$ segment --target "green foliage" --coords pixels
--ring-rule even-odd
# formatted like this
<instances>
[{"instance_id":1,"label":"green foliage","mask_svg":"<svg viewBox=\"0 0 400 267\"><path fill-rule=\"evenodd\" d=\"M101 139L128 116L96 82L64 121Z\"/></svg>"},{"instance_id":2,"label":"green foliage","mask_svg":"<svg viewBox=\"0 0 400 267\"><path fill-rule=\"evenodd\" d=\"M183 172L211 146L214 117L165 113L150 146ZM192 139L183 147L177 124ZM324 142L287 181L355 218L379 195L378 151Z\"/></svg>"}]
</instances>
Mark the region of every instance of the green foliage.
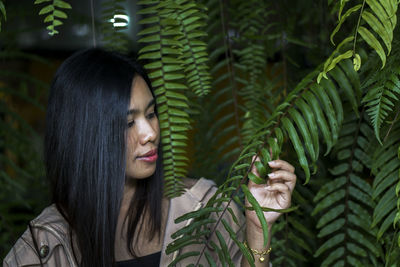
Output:
<instances>
[{"instance_id":1,"label":"green foliage","mask_svg":"<svg viewBox=\"0 0 400 267\"><path fill-rule=\"evenodd\" d=\"M46 15L45 20L44 18L44 23L49 23L49 25L45 28L49 31L49 35L53 36L54 35L60 33L55 28L58 26L62 25L64 23L60 20L68 18L67 14L61 9L70 9L72 8L70 4L62 0L35 0L34 4L38 5L44 3L51 2L53 2L48 4L40 10L39 15Z\"/></svg>"},{"instance_id":2,"label":"green foliage","mask_svg":"<svg viewBox=\"0 0 400 267\"><path fill-rule=\"evenodd\" d=\"M0 238L1 242L0 249L0 257L3 258L15 241L26 229L26 223L38 214L48 201L42 154L42 138L37 131L27 121L15 105L17 103L27 109L43 115L44 107L40 101L48 87L46 84L20 70L11 67L6 70L2 69L0 73L0 185L2 189L0 196ZM28 59L48 64L41 58L26 53L11 51L0 51L0 61L8 60L21 61Z\"/></svg>"},{"instance_id":3,"label":"green foliage","mask_svg":"<svg viewBox=\"0 0 400 267\"><path fill-rule=\"evenodd\" d=\"M400 130L400 123L397 121L392 130L392 131L384 143L385 144L374 151L373 160L372 171L375 176L373 183L373 197L377 204L374 210L372 225L372 227L377 226L379 230L376 236L378 240L382 237L382 235L393 227L394 221L397 211L397 201L398 197L396 193L396 186L398 182L398 174L400 167L400 161L398 158L398 145Z\"/></svg>"},{"instance_id":4,"label":"green foliage","mask_svg":"<svg viewBox=\"0 0 400 267\"><path fill-rule=\"evenodd\" d=\"M147 27L138 34L143 37L138 41L145 44L139 52L139 59L145 59L151 61L144 67L150 71L149 77L154 80L153 85L157 99L160 124L162 135L165 188L165 194L169 197L179 196L184 190L180 179L186 176L188 161L185 150L187 146L187 139L186 134L190 126L187 110L189 106L185 90L190 89L197 95L201 96L207 94L210 88L209 83L210 78L206 62L208 58L206 50L206 44L199 39L206 34L202 30L206 16L202 7L190 0L169 1L140 1L139 4L145 6L139 13L145 16L139 23Z\"/></svg>"},{"instance_id":5,"label":"green foliage","mask_svg":"<svg viewBox=\"0 0 400 267\"><path fill-rule=\"evenodd\" d=\"M399 44L395 42L395 47L385 69L375 73L373 78L372 78L363 86L369 89L368 90L362 101L368 107L367 111L371 119L371 122L374 128L375 135L378 141L382 144L380 133L380 129L384 124L394 107L399 103L400 89L400 69L398 63L400 56Z\"/></svg>"},{"instance_id":6,"label":"green foliage","mask_svg":"<svg viewBox=\"0 0 400 267\"><path fill-rule=\"evenodd\" d=\"M390 53L392 48L393 34L397 21L397 15L398 1L394 0L359 0L357 4L349 8L342 14L348 1L341 1L338 16L338 24L331 34L330 38L333 45L335 35L339 32L344 22L356 14L358 14L358 21L355 27L353 34L343 39L337 48L325 62L324 67L318 77L318 83L322 77L328 78L325 76L331 69L335 68L336 64L344 59L353 58L354 67L357 72L361 65L361 59L356 50L357 39L358 35L371 48L379 55L382 63L382 69L385 66L387 57ZM386 48L386 52L381 45L382 41Z\"/></svg>"},{"instance_id":7,"label":"green foliage","mask_svg":"<svg viewBox=\"0 0 400 267\"><path fill-rule=\"evenodd\" d=\"M166 196L177 197L185 190L180 179L186 176L189 163L187 152L192 146L194 158L190 175L214 179L220 185L215 194L205 205L177 219L183 226L171 236L175 239L167 248L166 253L180 254L170 266L189 258L195 267L203 258L211 266L234 266L228 247L235 243L250 264L254 264L254 257L243 244L241 212L245 209L256 211L264 230L264 241L268 235L262 213L271 209L261 206L252 196L246 184L249 179L256 183L265 183L269 168L267 162L278 157L295 164L299 183L293 193L293 208L278 211L285 214L273 225L271 262L278 266L352 266L397 266L400 255L400 208L399 87L399 33L395 31L398 1L392 0L345 0L333 5L331 12L324 1L310 1L315 8L302 12L300 8L308 5L282 0L270 5L260 1L178 0L139 0L142 29L139 42L143 44L138 57L145 61L156 95L162 135ZM15 211L24 199L24 191L34 178L42 175L37 169L22 167L8 157L0 157L0 163L21 176L21 182L10 179L7 172L1 173L0 184L8 192L0 197L17 199L16 204L0 204L1 213L21 214ZM111 49L126 52L130 45L110 21L117 14L126 14L120 0L110 0L103 4L102 29L106 46ZM0 102L0 107L14 123L2 122L9 131L0 147L7 148L9 139L15 154L21 153L19 145L26 151L28 131L21 133L12 127L29 128L5 103ZM334 52L325 50L330 37L324 31L331 28L332 14L338 12L337 28L332 27L331 41L338 40ZM11 226L18 219L8 216L1 237L4 244L15 231ZM39 82L23 74L2 70L0 74L35 84ZM24 97L26 92L1 88L8 94ZM20 156L24 162L35 155L30 152ZM255 166L260 176L250 173ZM249 207L243 205L245 196L249 201ZM254 155L260 156L260 162L254 160ZM33 105L32 98L23 98ZM224 231L230 238L222 238ZM371 56L362 51L373 51Z\"/></svg>"},{"instance_id":8,"label":"green foliage","mask_svg":"<svg viewBox=\"0 0 400 267\"><path fill-rule=\"evenodd\" d=\"M333 166L341 166L330 169L329 182L323 185L314 199L316 205L312 214L316 215L326 211L319 218L316 226L319 231L318 238L322 239L321 244L313 256L321 258L321 266L332 266L340 262L351 265L364 266L376 266L377 259L384 253L378 244L374 244L375 228L371 231L369 223L371 219L371 209L375 207L372 197L372 188L363 177L364 169L371 167L371 160L368 155L370 148L372 133L370 126L366 122L362 112L359 118L353 114L345 118L343 127L340 133L338 144L333 153L336 159ZM337 211L328 217L329 211Z\"/></svg>"},{"instance_id":9,"label":"green foliage","mask_svg":"<svg viewBox=\"0 0 400 267\"><path fill-rule=\"evenodd\" d=\"M243 98L244 103L243 107L245 111L244 120L242 128L243 141L248 142L252 135L253 130L259 128L272 110L267 107L273 107L271 101L267 101L271 98L271 90L273 83L268 84L269 81L265 73L266 67L267 49L264 45L266 36L262 34L266 29L263 23L270 14L266 3L255 0L249 1L237 1L234 5L237 11L233 13L231 26L237 31L237 37L232 40L237 44L232 52L238 58L238 62L233 66L238 70L235 78L238 85L242 87L239 93ZM254 6L258 6L256 10L253 9Z\"/></svg>"}]
</instances>

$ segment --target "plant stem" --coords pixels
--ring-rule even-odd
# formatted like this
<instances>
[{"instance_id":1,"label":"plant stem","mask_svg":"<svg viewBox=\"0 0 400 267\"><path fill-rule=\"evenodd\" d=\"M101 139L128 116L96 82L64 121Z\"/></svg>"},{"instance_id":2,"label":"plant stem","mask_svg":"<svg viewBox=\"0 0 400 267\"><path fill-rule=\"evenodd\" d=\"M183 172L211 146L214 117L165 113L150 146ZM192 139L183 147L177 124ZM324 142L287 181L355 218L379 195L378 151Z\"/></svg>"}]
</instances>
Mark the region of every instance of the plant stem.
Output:
<instances>
[{"instance_id":1,"label":"plant stem","mask_svg":"<svg viewBox=\"0 0 400 267\"><path fill-rule=\"evenodd\" d=\"M392 123L391 124L384 138L383 143L385 142L389 135L389 134L391 131L393 127L393 126L396 122L400 112L400 108L399 108Z\"/></svg>"},{"instance_id":2,"label":"plant stem","mask_svg":"<svg viewBox=\"0 0 400 267\"><path fill-rule=\"evenodd\" d=\"M357 39L358 34L358 30L360 23L362 15L366 0L364 0L362 5L360 13L357 24L354 35L356 36L354 36L353 49L353 55L355 55L356 51L355 51Z\"/></svg>"}]
</instances>

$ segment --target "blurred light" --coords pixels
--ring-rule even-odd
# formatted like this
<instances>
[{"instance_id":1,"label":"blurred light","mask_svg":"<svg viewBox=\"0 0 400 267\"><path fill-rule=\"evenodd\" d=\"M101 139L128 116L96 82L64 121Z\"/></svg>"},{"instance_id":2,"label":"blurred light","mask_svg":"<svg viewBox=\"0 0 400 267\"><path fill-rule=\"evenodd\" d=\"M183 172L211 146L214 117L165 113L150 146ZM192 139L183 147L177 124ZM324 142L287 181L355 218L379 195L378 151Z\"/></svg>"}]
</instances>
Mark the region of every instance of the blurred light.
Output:
<instances>
[{"instance_id":1,"label":"blurred light","mask_svg":"<svg viewBox=\"0 0 400 267\"><path fill-rule=\"evenodd\" d=\"M89 34L90 30L88 25L86 24L81 24L77 25L74 25L72 28L73 32L78 36L85 36Z\"/></svg>"},{"instance_id":2,"label":"blurred light","mask_svg":"<svg viewBox=\"0 0 400 267\"><path fill-rule=\"evenodd\" d=\"M113 18L109 20L113 25L115 27L126 27L129 23L129 16L121 14L115 14ZM120 21L116 22L117 18ZM121 21L122 20L124 21Z\"/></svg>"}]
</instances>

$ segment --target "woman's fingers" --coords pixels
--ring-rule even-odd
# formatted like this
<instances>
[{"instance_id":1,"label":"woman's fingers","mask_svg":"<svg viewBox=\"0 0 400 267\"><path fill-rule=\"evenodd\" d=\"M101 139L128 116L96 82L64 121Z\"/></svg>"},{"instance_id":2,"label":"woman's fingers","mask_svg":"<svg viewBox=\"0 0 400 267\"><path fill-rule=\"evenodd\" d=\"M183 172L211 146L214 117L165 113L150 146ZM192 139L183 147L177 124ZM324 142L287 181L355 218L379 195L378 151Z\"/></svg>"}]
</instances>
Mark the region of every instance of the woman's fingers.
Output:
<instances>
[{"instance_id":1,"label":"woman's fingers","mask_svg":"<svg viewBox=\"0 0 400 267\"><path fill-rule=\"evenodd\" d=\"M271 168L280 169L288 171L294 173L295 169L292 165L287 162L283 160L277 159L278 160L271 161L268 163Z\"/></svg>"},{"instance_id":2,"label":"woman's fingers","mask_svg":"<svg viewBox=\"0 0 400 267\"><path fill-rule=\"evenodd\" d=\"M291 172L289 172L285 170L278 170L268 174L268 176L270 180L270 184L279 183L277 182L282 182L288 186L291 192L292 192L295 186L296 182L296 178L297 178L295 174Z\"/></svg>"},{"instance_id":3,"label":"woman's fingers","mask_svg":"<svg viewBox=\"0 0 400 267\"><path fill-rule=\"evenodd\" d=\"M280 183L276 183L265 187L265 189L271 192L279 193L280 198L285 202L283 203L279 203L279 198L276 199L281 207L283 208L287 208L288 205L289 207L291 200L291 193L289 188L286 184Z\"/></svg>"}]
</instances>

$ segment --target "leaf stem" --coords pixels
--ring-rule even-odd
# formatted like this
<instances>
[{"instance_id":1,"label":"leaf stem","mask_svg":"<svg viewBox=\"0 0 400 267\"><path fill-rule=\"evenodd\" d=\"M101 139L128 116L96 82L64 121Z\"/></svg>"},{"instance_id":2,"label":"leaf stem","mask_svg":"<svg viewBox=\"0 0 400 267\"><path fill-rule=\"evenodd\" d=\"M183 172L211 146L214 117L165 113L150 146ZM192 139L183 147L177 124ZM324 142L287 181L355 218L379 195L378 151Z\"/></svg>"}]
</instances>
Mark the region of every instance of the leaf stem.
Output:
<instances>
[{"instance_id":1,"label":"leaf stem","mask_svg":"<svg viewBox=\"0 0 400 267\"><path fill-rule=\"evenodd\" d=\"M389 134L391 131L398 118L400 112L400 108L399 108L396 114L394 119L391 124L384 138L383 143L386 141L389 135Z\"/></svg>"},{"instance_id":2,"label":"leaf stem","mask_svg":"<svg viewBox=\"0 0 400 267\"><path fill-rule=\"evenodd\" d=\"M356 51L355 51L356 49L356 45L358 33L358 29L360 25L362 15L366 0L364 0L361 8L360 13L357 24L354 35L353 50L353 56L355 55Z\"/></svg>"}]
</instances>

